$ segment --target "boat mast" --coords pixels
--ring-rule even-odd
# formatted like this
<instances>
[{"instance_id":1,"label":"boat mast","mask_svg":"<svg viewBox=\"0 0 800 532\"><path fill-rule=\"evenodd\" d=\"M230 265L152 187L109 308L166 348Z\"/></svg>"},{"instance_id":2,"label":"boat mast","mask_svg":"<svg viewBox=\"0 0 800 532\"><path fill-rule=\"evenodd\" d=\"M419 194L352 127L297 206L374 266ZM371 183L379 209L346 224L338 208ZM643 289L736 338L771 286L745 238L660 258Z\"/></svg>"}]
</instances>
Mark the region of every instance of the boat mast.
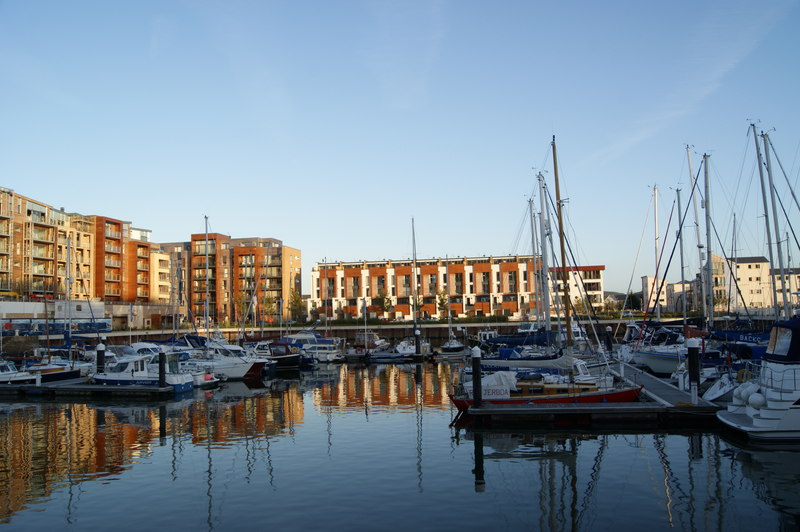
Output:
<instances>
[{"instance_id":1,"label":"boat mast","mask_svg":"<svg viewBox=\"0 0 800 532\"><path fill-rule=\"evenodd\" d=\"M419 332L417 328L417 320L419 308L418 302L417 271L416 251L414 219L412 216L412 252L413 256L412 279L413 315L413 331L415 342L415 355L421 355L421 341Z\"/></svg>"},{"instance_id":2,"label":"boat mast","mask_svg":"<svg viewBox=\"0 0 800 532\"><path fill-rule=\"evenodd\" d=\"M206 331L206 338L209 337L209 267L209 252L208 229L208 216L204 216L205 224L205 277L205 289L204 312L204 320Z\"/></svg>"},{"instance_id":3,"label":"boat mast","mask_svg":"<svg viewBox=\"0 0 800 532\"><path fill-rule=\"evenodd\" d=\"M66 264L67 282L66 298L67 322L67 326L65 334L66 344L71 360L71 333L72 327L71 304L71 292L73 279L72 275L71 260L71 236L67 236Z\"/></svg>"},{"instance_id":4,"label":"boat mast","mask_svg":"<svg viewBox=\"0 0 800 532\"><path fill-rule=\"evenodd\" d=\"M449 271L449 259L446 255L445 263L446 269L445 278L445 282L446 302L446 309L448 321L448 341L453 338L452 327L451 311L450 306L450 294Z\"/></svg>"},{"instance_id":5,"label":"boat mast","mask_svg":"<svg viewBox=\"0 0 800 532\"><path fill-rule=\"evenodd\" d=\"M785 319L789 319L790 316L787 295L786 281L782 250L779 225L777 214L775 191L772 174L770 153L769 148L769 139L768 134L762 132L762 138L764 146L764 152L766 163L773 215L773 220L778 258L780 279L781 279L781 290Z\"/></svg>"},{"instance_id":6,"label":"boat mast","mask_svg":"<svg viewBox=\"0 0 800 532\"><path fill-rule=\"evenodd\" d=\"M659 233L658 212L658 189L657 185L653 185L653 192L654 214L654 235L655 257L655 274L653 286L651 290L655 295L653 303L656 313L656 319L660 321L660 306L659 301L660 297L659 284L659 280L658 276L659 272L659 241L660 237Z\"/></svg>"},{"instance_id":7,"label":"boat mast","mask_svg":"<svg viewBox=\"0 0 800 532\"><path fill-rule=\"evenodd\" d=\"M682 301L683 301L682 308L682 314L684 329L686 328L687 321L686 295L684 261L683 230L684 223L683 212L681 206L681 198L680 194L681 190L677 188L676 192L677 198L677 204L679 219L679 226L678 230L679 244L681 281ZM685 329L683 334L686 334Z\"/></svg>"},{"instance_id":8,"label":"boat mast","mask_svg":"<svg viewBox=\"0 0 800 532\"><path fill-rule=\"evenodd\" d=\"M714 296L712 278L711 226L711 214L710 191L708 160L711 155L703 154L704 166L704 187L705 191L704 196L704 201L706 228L706 241L707 256L706 269L707 275L706 279L707 291L708 319L707 328L709 329L713 326L714 312Z\"/></svg>"},{"instance_id":9,"label":"boat mast","mask_svg":"<svg viewBox=\"0 0 800 532\"><path fill-rule=\"evenodd\" d=\"M550 300L549 296L550 290L548 255L548 240L550 237L550 230L548 217L547 213L549 212L546 201L547 192L543 174L540 172L538 176L540 195L540 219L541 245L541 270L539 274L541 291L543 323L545 328L547 341L549 346L550 330Z\"/></svg>"},{"instance_id":10,"label":"boat mast","mask_svg":"<svg viewBox=\"0 0 800 532\"><path fill-rule=\"evenodd\" d=\"M531 243L532 247L531 260L531 273L533 277L530 281L529 302L529 308L535 303L536 309L536 317L537 325L541 326L543 322L543 317L541 311L540 298L541 288L537 289L537 281L541 278L536 274L535 255L538 247L535 224L535 219L532 196L528 201L531 235Z\"/></svg>"},{"instance_id":11,"label":"boat mast","mask_svg":"<svg viewBox=\"0 0 800 532\"><path fill-rule=\"evenodd\" d=\"M703 252L703 247L700 235L700 230L698 210L696 188L696 179L693 172L691 158L691 151L689 145L686 145L687 158L690 177L690 182L692 189L691 197L692 197L695 225L695 233L698 253L699 263L702 267L704 261ZM706 314L705 304L706 298L706 288L701 275L700 291L702 304L700 306L705 317Z\"/></svg>"},{"instance_id":12,"label":"boat mast","mask_svg":"<svg viewBox=\"0 0 800 532\"><path fill-rule=\"evenodd\" d=\"M779 319L779 310L777 298L777 288L774 270L774 260L772 248L771 233L769 218L769 211L767 201L767 197L765 185L762 156L757 134L755 124L751 124L755 143L762 195L762 199L764 216L768 250L770 263L769 272L771 278L773 302L773 306L775 314L775 320Z\"/></svg>"},{"instance_id":13,"label":"boat mast","mask_svg":"<svg viewBox=\"0 0 800 532\"><path fill-rule=\"evenodd\" d=\"M565 323L567 342L568 347L572 346L572 336L570 316L570 302L571 304L569 285L569 273L567 267L563 224L562 203L560 193L555 136L553 136L552 145L557 208L561 254L562 279L564 290Z\"/></svg>"}]
</instances>

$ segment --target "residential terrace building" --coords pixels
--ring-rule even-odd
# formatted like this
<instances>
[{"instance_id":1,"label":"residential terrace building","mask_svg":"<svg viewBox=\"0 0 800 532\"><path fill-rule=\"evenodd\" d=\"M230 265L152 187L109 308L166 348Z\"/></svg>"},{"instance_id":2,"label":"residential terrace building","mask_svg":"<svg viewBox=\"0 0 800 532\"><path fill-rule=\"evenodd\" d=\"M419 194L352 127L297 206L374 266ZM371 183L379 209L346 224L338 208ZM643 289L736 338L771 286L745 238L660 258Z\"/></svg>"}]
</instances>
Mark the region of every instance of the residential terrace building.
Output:
<instances>
[{"instance_id":1,"label":"residential terrace building","mask_svg":"<svg viewBox=\"0 0 800 532\"><path fill-rule=\"evenodd\" d=\"M354 262L317 263L311 271L312 293L307 302L309 314L338 318L363 316L364 304L371 315L395 319L413 319L415 297L418 303L420 318L439 316L445 307L455 317L503 315L513 319L527 319L540 308L536 278L542 262L538 256L502 256L440 259L368 261ZM574 304L580 301L597 309L603 306L603 266L583 266L569 269L570 296ZM556 299L564 294L561 270L550 268L548 285L556 288L557 296L552 298L551 313L557 312Z\"/></svg>"}]
</instances>

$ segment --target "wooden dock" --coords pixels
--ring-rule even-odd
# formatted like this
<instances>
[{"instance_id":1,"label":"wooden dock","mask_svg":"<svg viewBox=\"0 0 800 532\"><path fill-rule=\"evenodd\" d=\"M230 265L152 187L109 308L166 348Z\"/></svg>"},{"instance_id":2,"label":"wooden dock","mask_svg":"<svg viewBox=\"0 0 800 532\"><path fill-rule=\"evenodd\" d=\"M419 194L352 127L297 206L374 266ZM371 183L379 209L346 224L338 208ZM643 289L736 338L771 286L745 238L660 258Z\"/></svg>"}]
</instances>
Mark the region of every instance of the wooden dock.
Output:
<instances>
[{"instance_id":1,"label":"wooden dock","mask_svg":"<svg viewBox=\"0 0 800 532\"><path fill-rule=\"evenodd\" d=\"M696 404L692 404L691 394L629 364L612 363L611 372L629 383L644 386L640 401L627 403L578 403L503 405L485 405L469 408L468 413L479 425L495 427L580 427L596 429L621 428L646 428L650 429L667 428L675 429L710 428L717 426L716 411L724 407L698 398Z\"/></svg>"},{"instance_id":2,"label":"wooden dock","mask_svg":"<svg viewBox=\"0 0 800 532\"><path fill-rule=\"evenodd\" d=\"M112 398L123 398L127 400L158 400L172 397L174 394L172 386L161 387L140 385L107 385L91 384L86 378L79 378L40 384L0 384L0 397L7 398L11 397L38 398L59 398L74 397L111 399Z\"/></svg>"}]
</instances>

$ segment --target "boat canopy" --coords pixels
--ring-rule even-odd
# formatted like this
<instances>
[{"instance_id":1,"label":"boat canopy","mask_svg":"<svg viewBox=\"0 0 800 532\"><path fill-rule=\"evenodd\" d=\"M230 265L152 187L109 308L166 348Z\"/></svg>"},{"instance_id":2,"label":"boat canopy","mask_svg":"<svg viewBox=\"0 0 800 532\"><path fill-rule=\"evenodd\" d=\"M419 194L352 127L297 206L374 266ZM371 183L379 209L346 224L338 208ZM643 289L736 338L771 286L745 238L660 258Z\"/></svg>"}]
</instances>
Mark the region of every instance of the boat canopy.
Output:
<instances>
[{"instance_id":1,"label":"boat canopy","mask_svg":"<svg viewBox=\"0 0 800 532\"><path fill-rule=\"evenodd\" d=\"M770 362L787 363L796 363L800 362L800 318L795 317L789 320L775 323L772 329L768 346L763 360Z\"/></svg>"}]
</instances>

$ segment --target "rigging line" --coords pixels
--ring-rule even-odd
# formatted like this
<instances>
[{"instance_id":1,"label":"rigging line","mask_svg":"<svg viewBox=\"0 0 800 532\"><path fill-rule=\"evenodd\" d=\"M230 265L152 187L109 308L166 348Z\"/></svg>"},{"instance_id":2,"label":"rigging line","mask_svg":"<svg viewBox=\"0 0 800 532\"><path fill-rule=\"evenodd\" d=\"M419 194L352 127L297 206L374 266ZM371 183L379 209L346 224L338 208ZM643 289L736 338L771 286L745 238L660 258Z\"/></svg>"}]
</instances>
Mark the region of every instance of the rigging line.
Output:
<instances>
[{"instance_id":1,"label":"rigging line","mask_svg":"<svg viewBox=\"0 0 800 532\"><path fill-rule=\"evenodd\" d=\"M630 277L621 312L624 311L628 301L634 276L640 255L647 226L647 220L649 219L650 209L653 204L653 199L651 195L651 200L647 210L640 240ZM614 334L615 338L617 334L621 323L618 322Z\"/></svg>"},{"instance_id":2,"label":"rigging line","mask_svg":"<svg viewBox=\"0 0 800 532\"><path fill-rule=\"evenodd\" d=\"M658 287L658 290L655 295L654 306L659 304L660 296L663 287L666 282L666 274L661 278L661 282ZM658 272L662 262L664 253L666 246L666 242L663 242L658 261L656 265L656 281L658 278ZM676 203L674 199L671 208L666 230L665 229L665 234L669 234L669 230L673 216L674 211L676 207ZM663 272L667 272L677 246L677 239L676 242L673 246L668 262ZM650 298L648 298L648 305L645 311L645 319L646 321L647 311L649 307ZM650 295L652 296L652 290Z\"/></svg>"},{"instance_id":3,"label":"rigging line","mask_svg":"<svg viewBox=\"0 0 800 532\"><path fill-rule=\"evenodd\" d=\"M666 266L665 271L668 271L669 267L674 256L675 250L680 240L680 237L682 233L692 196L696 190L699 192L697 185L699 180L695 179L692 189L692 193L690 193L684 213L678 213L680 217L679 222L678 237L675 241ZM659 300L661 291L666 281L666 275L664 277L659 285L655 301ZM675 203L673 203L673 208L671 211L667 229L667 234L672 218L672 212L675 207ZM645 310L643 321L646 321L647 315L647 311L649 308L649 299L648 301L648 305ZM681 278L683 281L684 272L681 272ZM640 331L640 339L643 333ZM659 262L662 260L659 257ZM700 166L702 167L702 162Z\"/></svg>"},{"instance_id":4,"label":"rigging line","mask_svg":"<svg viewBox=\"0 0 800 532\"><path fill-rule=\"evenodd\" d=\"M781 199L780 195L776 194L777 199L783 213L786 219L789 228L795 240L795 244L800 251L800 242L798 242L798 238L790 221L784 205ZM787 246L788 248L788 241Z\"/></svg>"},{"instance_id":5,"label":"rigging line","mask_svg":"<svg viewBox=\"0 0 800 532\"><path fill-rule=\"evenodd\" d=\"M731 276L736 287L737 292L739 295L748 318L750 320L750 315L745 301L738 284L738 280L736 279L735 270L732 265L732 260L727 256L728 254L724 252L725 247L720 238L713 220L711 220L711 227L719 245L723 255L723 260L727 265L732 274ZM707 260L711 262L711 253L709 249L707 253ZM711 300L711 304L714 305L712 296Z\"/></svg>"},{"instance_id":6,"label":"rigging line","mask_svg":"<svg viewBox=\"0 0 800 532\"><path fill-rule=\"evenodd\" d=\"M597 328L599 328L599 319L588 295L582 275L576 275L578 281L580 286L579 294L583 303L584 307L591 319L589 321L593 333L598 344L598 345L602 345L597 332ZM568 253L574 267L570 267L570 272L577 272L577 262L569 239L565 239ZM578 315L577 310L571 301L568 302L575 312L575 316Z\"/></svg>"},{"instance_id":7,"label":"rigging line","mask_svg":"<svg viewBox=\"0 0 800 532\"><path fill-rule=\"evenodd\" d=\"M520 241L523 235L523 233L526 229L528 213L528 206L526 201L526 205L514 239L510 254L511 255L516 255L517 249L518 251Z\"/></svg>"},{"instance_id":8,"label":"rigging line","mask_svg":"<svg viewBox=\"0 0 800 532\"><path fill-rule=\"evenodd\" d=\"M789 190L795 202L795 204L800 211L800 202L799 204L796 195L795 197L794 189L791 185L788 178L787 174L782 165L772 142L770 136L766 136L772 150L772 154L775 158L783 174L788 186L789 186ZM787 218L788 221L788 215Z\"/></svg>"}]
</instances>

